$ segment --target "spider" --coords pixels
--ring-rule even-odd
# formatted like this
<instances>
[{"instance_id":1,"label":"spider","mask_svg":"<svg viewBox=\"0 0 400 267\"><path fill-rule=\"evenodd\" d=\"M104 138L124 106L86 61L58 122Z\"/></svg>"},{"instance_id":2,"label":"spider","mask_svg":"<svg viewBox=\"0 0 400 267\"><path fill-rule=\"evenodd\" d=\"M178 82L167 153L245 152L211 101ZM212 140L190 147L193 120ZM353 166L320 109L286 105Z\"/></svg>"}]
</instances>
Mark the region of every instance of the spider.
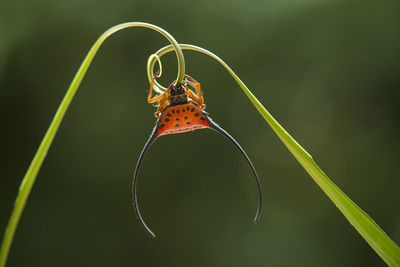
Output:
<instances>
[{"instance_id":1,"label":"spider","mask_svg":"<svg viewBox=\"0 0 400 267\"><path fill-rule=\"evenodd\" d=\"M212 120L204 110L205 108L204 99L201 92L200 83L190 76L185 74L183 82L176 85L173 82L164 93L152 98L152 91L155 79L158 74L158 71L154 76L151 83L149 93L147 100L149 104L158 103L158 108L154 115L157 119L156 124L139 157L134 174L132 190L134 207L137 215L142 226L154 237L156 236L150 229L144 221L139 210L136 193L138 173L142 162L145 155L155 140L160 136L164 135L182 133L204 128L209 128L214 130L228 139L241 153L251 169L257 184L259 198L257 211L255 216L254 223L258 221L260 216L262 203L262 194L260 181L254 166L245 152L236 140Z\"/></svg>"}]
</instances>

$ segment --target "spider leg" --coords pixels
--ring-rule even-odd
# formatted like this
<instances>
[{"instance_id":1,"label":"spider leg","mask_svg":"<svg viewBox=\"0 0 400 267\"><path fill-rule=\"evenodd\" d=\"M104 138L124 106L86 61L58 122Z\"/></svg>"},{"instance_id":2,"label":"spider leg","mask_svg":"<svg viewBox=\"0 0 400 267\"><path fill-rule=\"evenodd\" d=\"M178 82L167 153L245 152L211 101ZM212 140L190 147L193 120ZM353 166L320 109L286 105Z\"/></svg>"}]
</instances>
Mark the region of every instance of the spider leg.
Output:
<instances>
[{"instance_id":1,"label":"spider leg","mask_svg":"<svg viewBox=\"0 0 400 267\"><path fill-rule=\"evenodd\" d=\"M146 224L143 219L139 210L137 198L136 187L137 189L137 181L138 175L142 161L145 155L154 141L158 138L157 137L156 131L157 132L158 123L153 130L140 155L137 163L133 178L132 192L133 198L133 204L137 215L141 224L146 230L149 233L155 238L155 235Z\"/></svg>"},{"instance_id":2,"label":"spider leg","mask_svg":"<svg viewBox=\"0 0 400 267\"><path fill-rule=\"evenodd\" d=\"M188 78L188 80L194 83L199 85L200 87L200 83L192 77L186 74L185 73L185 78Z\"/></svg>"},{"instance_id":3,"label":"spider leg","mask_svg":"<svg viewBox=\"0 0 400 267\"><path fill-rule=\"evenodd\" d=\"M260 180L254 166L248 156L243 149L235 139L231 136L223 129L213 121L209 118L208 119L211 126L210 128L214 130L219 133L225 137L238 149L245 159L250 167L252 171L257 184L259 199L258 206L256 214L254 221L256 224L260 217L262 206L262 192Z\"/></svg>"},{"instance_id":4,"label":"spider leg","mask_svg":"<svg viewBox=\"0 0 400 267\"><path fill-rule=\"evenodd\" d=\"M158 95L160 96L155 97L152 99L148 98L148 103L152 104L153 103L158 102L162 100L164 96L164 94L162 95Z\"/></svg>"},{"instance_id":5,"label":"spider leg","mask_svg":"<svg viewBox=\"0 0 400 267\"><path fill-rule=\"evenodd\" d=\"M197 95L201 102L202 103L204 103L204 101L201 91L201 87L199 82L190 76L186 74L185 73L185 77L188 78L189 81L185 81L188 83L192 85L196 90Z\"/></svg>"},{"instance_id":6,"label":"spider leg","mask_svg":"<svg viewBox=\"0 0 400 267\"><path fill-rule=\"evenodd\" d=\"M151 82L148 98L147 99L148 103L152 104L153 103L160 102L160 103L157 110L154 115L158 118L168 103L168 101L169 91L164 92L164 93L153 98L152 97L152 92L154 84L154 81L157 76L159 72L158 70L153 77L152 81Z\"/></svg>"},{"instance_id":7,"label":"spider leg","mask_svg":"<svg viewBox=\"0 0 400 267\"><path fill-rule=\"evenodd\" d=\"M152 98L152 92L154 84L154 81L159 72L158 70L155 75L154 75L152 80L151 82L148 98L148 103L153 103L158 102L163 98L163 94L156 97Z\"/></svg>"},{"instance_id":8,"label":"spider leg","mask_svg":"<svg viewBox=\"0 0 400 267\"><path fill-rule=\"evenodd\" d=\"M189 89L185 87L185 93L198 105L201 109L205 109L205 105L203 101L201 100L203 99L199 99L199 97Z\"/></svg>"},{"instance_id":9,"label":"spider leg","mask_svg":"<svg viewBox=\"0 0 400 267\"><path fill-rule=\"evenodd\" d=\"M160 103L156 112L154 115L155 115L155 117L159 118L159 116L160 116L162 112L166 107L169 103L168 101L169 95L168 91L162 95L160 96L162 97L160 101Z\"/></svg>"}]
</instances>

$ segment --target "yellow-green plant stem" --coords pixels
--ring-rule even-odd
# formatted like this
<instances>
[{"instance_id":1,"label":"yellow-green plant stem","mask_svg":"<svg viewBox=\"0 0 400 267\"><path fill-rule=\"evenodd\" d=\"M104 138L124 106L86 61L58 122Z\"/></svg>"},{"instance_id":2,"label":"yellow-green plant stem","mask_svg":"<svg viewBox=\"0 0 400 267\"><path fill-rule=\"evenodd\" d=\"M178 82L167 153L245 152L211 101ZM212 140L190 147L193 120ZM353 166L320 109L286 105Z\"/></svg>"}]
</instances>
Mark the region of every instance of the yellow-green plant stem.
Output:
<instances>
[{"instance_id":1,"label":"yellow-green plant stem","mask_svg":"<svg viewBox=\"0 0 400 267\"><path fill-rule=\"evenodd\" d=\"M336 186L317 165L312 158L286 131L272 116L257 99L240 79L226 63L219 57L207 50L196 46L185 44L180 44L181 48L185 50L193 50L207 55L218 61L232 76L259 112L293 155L297 160L324 192L362 236L383 260L390 266L400 266L400 249L373 220ZM170 45L159 50L154 54L159 57L173 50ZM147 72L152 75L156 57L150 57L148 63L148 67Z\"/></svg>"},{"instance_id":2,"label":"yellow-green plant stem","mask_svg":"<svg viewBox=\"0 0 400 267\"><path fill-rule=\"evenodd\" d=\"M178 73L176 83L179 83L183 80L185 71L185 64L183 54L176 40L167 32L161 28L151 24L140 22L129 22L114 26L106 31L99 37L90 50L82 63L64 97L46 133L26 173L20 186L19 190L9 222L6 229L0 252L0 267L4 267L6 262L15 231L27 200L40 168L44 160L48 150L56 134L62 120L80 84L97 51L103 42L112 34L120 30L131 27L142 27L157 31L167 38L174 48L177 56L178 64ZM155 88L159 92L163 92L158 90Z\"/></svg>"}]
</instances>

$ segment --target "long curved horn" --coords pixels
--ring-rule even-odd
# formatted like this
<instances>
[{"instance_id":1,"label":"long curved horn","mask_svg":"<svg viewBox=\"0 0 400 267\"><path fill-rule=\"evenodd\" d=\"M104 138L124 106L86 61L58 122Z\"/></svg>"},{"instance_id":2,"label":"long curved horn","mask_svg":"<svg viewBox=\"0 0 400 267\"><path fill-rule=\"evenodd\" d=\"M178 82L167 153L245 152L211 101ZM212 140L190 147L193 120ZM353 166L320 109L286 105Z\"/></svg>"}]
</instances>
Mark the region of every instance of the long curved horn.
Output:
<instances>
[{"instance_id":1,"label":"long curved horn","mask_svg":"<svg viewBox=\"0 0 400 267\"><path fill-rule=\"evenodd\" d=\"M146 224L143 219L139 210L137 199L136 186L137 188L137 179L140 167L143 159L150 147L157 138L157 130L158 124L156 124L156 125L152 132L143 149L139 157L134 174L133 179L132 191L133 199L133 203L135 210L136 213L142 225L146 230L148 232L155 238L155 235Z\"/></svg>"},{"instance_id":2,"label":"long curved horn","mask_svg":"<svg viewBox=\"0 0 400 267\"><path fill-rule=\"evenodd\" d=\"M211 126L210 128L214 130L219 133L225 137L238 149L245 159L250 167L254 175L257 184L259 197L258 207L254 221L256 224L260 217L262 205L262 192L260 180L254 166L249 158L245 152L236 140L223 129L213 121L209 118L208 119Z\"/></svg>"}]
</instances>

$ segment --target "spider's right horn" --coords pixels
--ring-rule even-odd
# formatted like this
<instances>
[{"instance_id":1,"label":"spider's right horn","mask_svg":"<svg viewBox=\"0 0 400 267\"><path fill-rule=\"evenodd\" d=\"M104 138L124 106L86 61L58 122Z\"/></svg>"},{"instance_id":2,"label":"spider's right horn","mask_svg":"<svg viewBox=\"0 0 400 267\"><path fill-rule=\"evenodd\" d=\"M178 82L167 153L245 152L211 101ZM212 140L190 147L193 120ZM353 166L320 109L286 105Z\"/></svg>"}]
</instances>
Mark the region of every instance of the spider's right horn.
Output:
<instances>
[{"instance_id":1,"label":"spider's right horn","mask_svg":"<svg viewBox=\"0 0 400 267\"><path fill-rule=\"evenodd\" d=\"M260 180L254 166L248 156L243 149L235 139L222 128L212 120L208 116L208 120L212 129L219 133L228 139L240 152L243 156L250 167L253 173L257 186L259 198L257 211L255 216L254 223L257 223L260 217L262 206L262 192Z\"/></svg>"}]
</instances>

